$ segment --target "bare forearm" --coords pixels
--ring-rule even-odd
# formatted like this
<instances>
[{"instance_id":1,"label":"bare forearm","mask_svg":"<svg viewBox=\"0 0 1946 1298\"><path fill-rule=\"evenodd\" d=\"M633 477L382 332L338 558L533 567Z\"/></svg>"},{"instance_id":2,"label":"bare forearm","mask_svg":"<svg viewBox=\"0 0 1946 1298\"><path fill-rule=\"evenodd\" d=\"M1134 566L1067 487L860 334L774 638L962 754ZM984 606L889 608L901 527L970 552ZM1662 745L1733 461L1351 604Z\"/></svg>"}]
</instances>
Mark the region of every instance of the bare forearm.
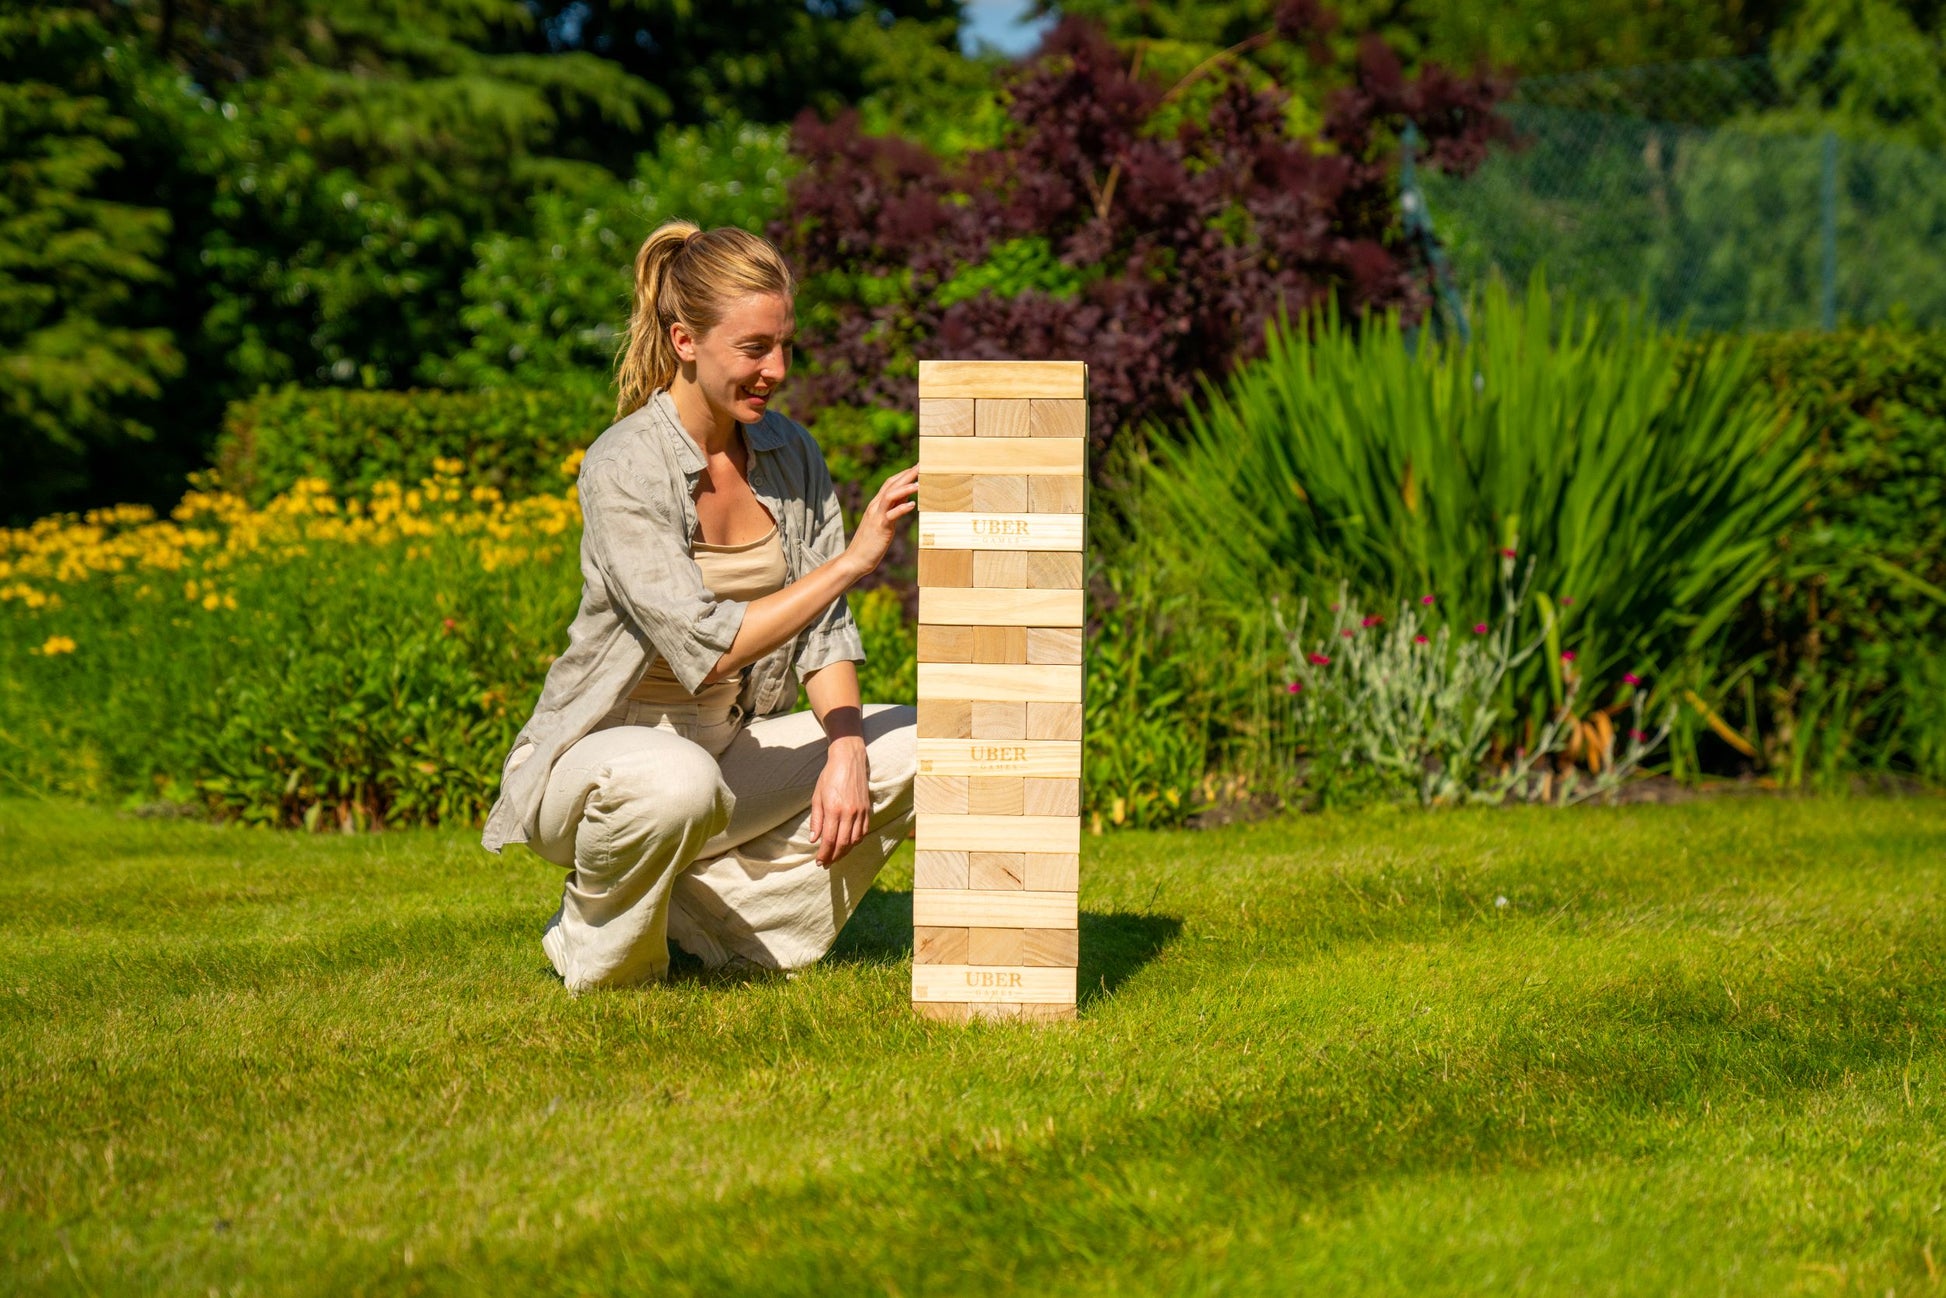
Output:
<instances>
[{"instance_id":1,"label":"bare forearm","mask_svg":"<svg viewBox=\"0 0 1946 1298\"><path fill-rule=\"evenodd\" d=\"M804 680L805 690L812 709L831 742L856 741L862 745L863 739L861 694L855 664L848 660L839 660L812 673Z\"/></svg>"},{"instance_id":2,"label":"bare forearm","mask_svg":"<svg viewBox=\"0 0 1946 1298\"><path fill-rule=\"evenodd\" d=\"M864 575L849 551L808 572L804 577L750 603L732 643L705 679L706 684L726 679L804 630Z\"/></svg>"}]
</instances>

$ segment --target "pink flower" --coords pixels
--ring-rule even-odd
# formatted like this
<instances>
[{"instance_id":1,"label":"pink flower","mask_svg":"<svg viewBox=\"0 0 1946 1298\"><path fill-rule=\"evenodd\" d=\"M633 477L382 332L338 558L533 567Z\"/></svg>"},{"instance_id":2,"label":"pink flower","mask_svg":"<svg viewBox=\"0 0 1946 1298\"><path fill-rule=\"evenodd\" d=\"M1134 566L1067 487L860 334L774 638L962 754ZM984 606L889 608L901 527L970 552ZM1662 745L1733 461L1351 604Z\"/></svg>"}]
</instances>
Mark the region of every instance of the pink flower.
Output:
<instances>
[{"instance_id":1,"label":"pink flower","mask_svg":"<svg viewBox=\"0 0 1946 1298\"><path fill-rule=\"evenodd\" d=\"M1623 679L1626 684L1633 686L1640 686L1643 682L1641 678L1633 672L1624 673Z\"/></svg>"},{"instance_id":2,"label":"pink flower","mask_svg":"<svg viewBox=\"0 0 1946 1298\"><path fill-rule=\"evenodd\" d=\"M1341 604L1334 603L1329 606L1330 611L1337 612L1341 610Z\"/></svg>"},{"instance_id":3,"label":"pink flower","mask_svg":"<svg viewBox=\"0 0 1946 1298\"><path fill-rule=\"evenodd\" d=\"M1574 597L1570 596L1562 596L1559 600L1560 605L1564 607L1571 607L1575 602Z\"/></svg>"},{"instance_id":4,"label":"pink flower","mask_svg":"<svg viewBox=\"0 0 1946 1298\"><path fill-rule=\"evenodd\" d=\"M457 627L457 622L455 618L448 617L442 620L442 629L444 633L451 634Z\"/></svg>"},{"instance_id":5,"label":"pink flower","mask_svg":"<svg viewBox=\"0 0 1946 1298\"><path fill-rule=\"evenodd\" d=\"M1564 650L1561 654L1561 660L1566 663L1571 663L1575 661L1576 657L1576 652L1572 650Z\"/></svg>"},{"instance_id":6,"label":"pink flower","mask_svg":"<svg viewBox=\"0 0 1946 1298\"><path fill-rule=\"evenodd\" d=\"M1332 661L1330 657L1321 653L1313 652L1307 655L1309 661L1312 665L1321 666L1329 665Z\"/></svg>"},{"instance_id":7,"label":"pink flower","mask_svg":"<svg viewBox=\"0 0 1946 1298\"><path fill-rule=\"evenodd\" d=\"M1289 694L1296 694L1301 692L1304 684L1300 681L1292 681L1287 686L1285 691Z\"/></svg>"},{"instance_id":8,"label":"pink flower","mask_svg":"<svg viewBox=\"0 0 1946 1298\"><path fill-rule=\"evenodd\" d=\"M1381 624L1384 620L1381 616L1375 615L1368 615L1362 619L1361 626L1365 628L1370 628Z\"/></svg>"},{"instance_id":9,"label":"pink flower","mask_svg":"<svg viewBox=\"0 0 1946 1298\"><path fill-rule=\"evenodd\" d=\"M1432 606L1435 602L1435 596L1429 593L1421 596L1420 603L1424 606Z\"/></svg>"},{"instance_id":10,"label":"pink flower","mask_svg":"<svg viewBox=\"0 0 1946 1298\"><path fill-rule=\"evenodd\" d=\"M1348 628L1340 631L1340 633L1343 638L1350 639L1354 637L1356 631Z\"/></svg>"},{"instance_id":11,"label":"pink flower","mask_svg":"<svg viewBox=\"0 0 1946 1298\"><path fill-rule=\"evenodd\" d=\"M1638 742L1646 742L1649 738L1647 733L1639 729L1630 729L1627 736L1633 741Z\"/></svg>"},{"instance_id":12,"label":"pink flower","mask_svg":"<svg viewBox=\"0 0 1946 1298\"><path fill-rule=\"evenodd\" d=\"M1415 643L1422 644L1426 644L1430 642L1430 638L1424 634L1417 634L1414 638Z\"/></svg>"},{"instance_id":13,"label":"pink flower","mask_svg":"<svg viewBox=\"0 0 1946 1298\"><path fill-rule=\"evenodd\" d=\"M1486 623L1478 623L1473 626L1472 630L1477 635L1485 635L1488 631L1488 627Z\"/></svg>"},{"instance_id":14,"label":"pink flower","mask_svg":"<svg viewBox=\"0 0 1946 1298\"><path fill-rule=\"evenodd\" d=\"M1506 559L1512 559L1516 557L1517 551L1513 548L1509 547L1501 549L1501 556Z\"/></svg>"}]
</instances>

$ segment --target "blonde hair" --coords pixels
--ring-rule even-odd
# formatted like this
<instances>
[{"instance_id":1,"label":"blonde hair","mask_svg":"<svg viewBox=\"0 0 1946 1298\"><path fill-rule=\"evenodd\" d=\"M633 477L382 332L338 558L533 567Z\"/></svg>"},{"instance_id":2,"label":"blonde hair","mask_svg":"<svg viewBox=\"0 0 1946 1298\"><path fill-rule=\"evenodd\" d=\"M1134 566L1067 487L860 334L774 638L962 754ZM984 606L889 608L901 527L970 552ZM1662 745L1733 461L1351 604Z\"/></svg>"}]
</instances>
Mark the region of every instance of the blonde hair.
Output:
<instances>
[{"instance_id":1,"label":"blonde hair","mask_svg":"<svg viewBox=\"0 0 1946 1298\"><path fill-rule=\"evenodd\" d=\"M737 227L720 227L706 231L687 221L669 221L648 235L636 257L633 308L617 362L618 416L630 414L674 382L679 364L668 330L678 320L700 338L719 323L730 302L750 294L794 295L795 282L779 251L765 239Z\"/></svg>"}]
</instances>

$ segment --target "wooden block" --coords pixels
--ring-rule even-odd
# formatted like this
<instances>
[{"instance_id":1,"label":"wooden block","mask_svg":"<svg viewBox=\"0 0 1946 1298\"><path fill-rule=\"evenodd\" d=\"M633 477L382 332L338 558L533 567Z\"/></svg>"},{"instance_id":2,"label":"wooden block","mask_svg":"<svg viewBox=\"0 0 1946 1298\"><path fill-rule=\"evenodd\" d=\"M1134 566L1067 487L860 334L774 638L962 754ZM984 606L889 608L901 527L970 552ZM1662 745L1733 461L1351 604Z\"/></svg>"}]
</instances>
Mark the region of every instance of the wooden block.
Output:
<instances>
[{"instance_id":1,"label":"wooden block","mask_svg":"<svg viewBox=\"0 0 1946 1298\"><path fill-rule=\"evenodd\" d=\"M1043 552L1009 551L942 551L931 552L938 554L967 555L971 557L971 578L968 582L950 583L936 583L985 588L1024 588L1029 586L1030 559ZM1078 551L1071 556L1078 561L1080 557Z\"/></svg>"},{"instance_id":2,"label":"wooden block","mask_svg":"<svg viewBox=\"0 0 1946 1298\"><path fill-rule=\"evenodd\" d=\"M917 743L918 769L921 774L960 775L987 775L1002 774L1031 777L1078 779L1081 771L1082 749L1080 743L1067 741L1019 741L997 744L977 740L921 739Z\"/></svg>"},{"instance_id":3,"label":"wooden block","mask_svg":"<svg viewBox=\"0 0 1946 1298\"><path fill-rule=\"evenodd\" d=\"M1002 1006L966 1005L969 1019L983 1016L983 1012L989 1009L1016 1009L1020 1020L1040 1023L1073 1022L1077 1020L1077 1008L1073 1002L1058 1002L1045 1004L1023 1003L1016 1006Z\"/></svg>"},{"instance_id":4,"label":"wooden block","mask_svg":"<svg viewBox=\"0 0 1946 1298\"><path fill-rule=\"evenodd\" d=\"M1076 997L1077 970L1027 966L998 967L930 964L914 967L913 998L915 1002L959 1001L964 1002L1002 1002L1048 1004L1071 1004Z\"/></svg>"},{"instance_id":5,"label":"wooden block","mask_svg":"<svg viewBox=\"0 0 1946 1298\"><path fill-rule=\"evenodd\" d=\"M1077 740L1082 738L1083 715L1081 703L1043 702L1032 702L1027 705L1026 739Z\"/></svg>"},{"instance_id":6,"label":"wooden block","mask_svg":"<svg viewBox=\"0 0 1946 1298\"><path fill-rule=\"evenodd\" d=\"M995 514L1017 514L1029 511L1029 478L1021 475L980 474L970 476L971 488L970 505L964 507L978 513Z\"/></svg>"},{"instance_id":7,"label":"wooden block","mask_svg":"<svg viewBox=\"0 0 1946 1298\"><path fill-rule=\"evenodd\" d=\"M914 939L914 963L937 964L969 964L970 929L964 927L935 926L915 926Z\"/></svg>"},{"instance_id":8,"label":"wooden block","mask_svg":"<svg viewBox=\"0 0 1946 1298\"><path fill-rule=\"evenodd\" d=\"M1078 926L1078 907L1075 893L1069 891L981 890L926 889L913 892L915 925L954 927L1074 928Z\"/></svg>"},{"instance_id":9,"label":"wooden block","mask_svg":"<svg viewBox=\"0 0 1946 1298\"><path fill-rule=\"evenodd\" d=\"M1041 853L1025 853L1024 858L1024 870L1023 887L1032 890L1075 890L1078 886L1079 854ZM970 871L970 853L967 865Z\"/></svg>"},{"instance_id":10,"label":"wooden block","mask_svg":"<svg viewBox=\"0 0 1946 1298\"><path fill-rule=\"evenodd\" d=\"M975 402L975 430L977 439L1027 439L1029 435L1030 401L1022 399L982 397Z\"/></svg>"},{"instance_id":11,"label":"wooden block","mask_svg":"<svg viewBox=\"0 0 1946 1298\"><path fill-rule=\"evenodd\" d=\"M1080 843L1079 817L967 816L920 814L916 816L916 850L959 850L989 852L1022 852L1078 854Z\"/></svg>"},{"instance_id":12,"label":"wooden block","mask_svg":"<svg viewBox=\"0 0 1946 1298\"><path fill-rule=\"evenodd\" d=\"M1082 439L1087 435L1087 403L1082 400L1043 400L1032 400L1029 417L1030 435L1034 437L1058 437ZM922 432L924 428L924 419L922 414Z\"/></svg>"},{"instance_id":13,"label":"wooden block","mask_svg":"<svg viewBox=\"0 0 1946 1298\"><path fill-rule=\"evenodd\" d=\"M1027 854L1002 852L969 852L968 888L979 890L1019 891L1024 889Z\"/></svg>"},{"instance_id":14,"label":"wooden block","mask_svg":"<svg viewBox=\"0 0 1946 1298\"><path fill-rule=\"evenodd\" d=\"M1084 592L1077 590L1047 590L920 589L919 621L925 623L983 626L1082 627L1084 612Z\"/></svg>"},{"instance_id":15,"label":"wooden block","mask_svg":"<svg viewBox=\"0 0 1946 1298\"><path fill-rule=\"evenodd\" d=\"M985 1009L990 1007L978 1007L962 1002L932 1002L928 1003L915 1003L913 1009L922 1017L930 1020L951 1023L964 1023L977 1016L972 1012L977 1008Z\"/></svg>"},{"instance_id":16,"label":"wooden block","mask_svg":"<svg viewBox=\"0 0 1946 1298\"><path fill-rule=\"evenodd\" d=\"M917 668L918 688L921 698L948 698L978 701L1006 701L1072 703L1078 706L1082 697L1083 678L1081 667L1057 665L920 663ZM1033 737L1079 739L1080 735L1050 735ZM1023 655L1025 636L1021 636Z\"/></svg>"},{"instance_id":17,"label":"wooden block","mask_svg":"<svg viewBox=\"0 0 1946 1298\"><path fill-rule=\"evenodd\" d=\"M967 1002L956 1006L964 1016L964 1021L1019 1021L1024 1019L1026 1006L1022 1003L1004 1002Z\"/></svg>"},{"instance_id":18,"label":"wooden block","mask_svg":"<svg viewBox=\"0 0 1946 1298\"><path fill-rule=\"evenodd\" d=\"M1030 961L1026 958L1028 930L1019 928L982 928L968 930L968 947L964 963L972 965L1026 966L1044 967L1052 963L1044 960ZM1061 932L1078 933L1078 930L1032 930L1038 932Z\"/></svg>"},{"instance_id":19,"label":"wooden block","mask_svg":"<svg viewBox=\"0 0 1946 1298\"><path fill-rule=\"evenodd\" d=\"M970 399L932 400L923 398L919 403L919 431L922 439L937 437L972 437L974 433L974 402Z\"/></svg>"},{"instance_id":20,"label":"wooden block","mask_svg":"<svg viewBox=\"0 0 1946 1298\"><path fill-rule=\"evenodd\" d=\"M935 625L920 624L917 638L917 660L923 662L969 662L973 660L975 628L969 626ZM1030 652L1033 641L1031 632L1029 638Z\"/></svg>"},{"instance_id":21,"label":"wooden block","mask_svg":"<svg viewBox=\"0 0 1946 1298\"><path fill-rule=\"evenodd\" d=\"M1025 573L1026 580L1020 584L1036 589L1082 589L1084 580L1083 557L1079 552L1053 552L1035 551L1026 553ZM934 553L959 553L952 551L935 551ZM986 585L976 579L972 585ZM943 584L966 584L962 583L938 583Z\"/></svg>"},{"instance_id":22,"label":"wooden block","mask_svg":"<svg viewBox=\"0 0 1946 1298\"><path fill-rule=\"evenodd\" d=\"M1022 780L1022 813L1031 816L1078 816L1080 812L1080 784L1078 779L1029 778ZM968 813L978 813L981 809L972 804L972 783L994 777L972 777L966 789ZM947 806L933 807L929 805L924 810L949 811Z\"/></svg>"},{"instance_id":23,"label":"wooden block","mask_svg":"<svg viewBox=\"0 0 1946 1298\"><path fill-rule=\"evenodd\" d=\"M1079 552L1082 548L1085 522L1083 514L1022 514L1000 517L964 512L931 511L920 514L919 525L919 548L994 550L1001 549Z\"/></svg>"},{"instance_id":24,"label":"wooden block","mask_svg":"<svg viewBox=\"0 0 1946 1298\"><path fill-rule=\"evenodd\" d=\"M1081 362L1055 361L1022 362L923 360L919 361L919 391L922 399L1046 399L1085 400L1087 393L1087 366Z\"/></svg>"},{"instance_id":25,"label":"wooden block","mask_svg":"<svg viewBox=\"0 0 1946 1298\"><path fill-rule=\"evenodd\" d=\"M1017 740L1025 738L1027 705L1017 701L980 701L967 704L970 709L970 733L963 737L986 740Z\"/></svg>"},{"instance_id":26,"label":"wooden block","mask_svg":"<svg viewBox=\"0 0 1946 1298\"><path fill-rule=\"evenodd\" d=\"M1083 634L1080 628L1036 628L1027 629L1026 640L1027 661L1031 664L1066 665L1081 665L1083 649ZM933 661L965 661L955 658L933 657ZM921 661L929 656L921 651Z\"/></svg>"},{"instance_id":27,"label":"wooden block","mask_svg":"<svg viewBox=\"0 0 1946 1298\"><path fill-rule=\"evenodd\" d=\"M1037 477L1022 480L1030 482L1028 510L1036 514L1071 514L1084 512L1085 479L1077 476ZM974 478L974 509L979 509L979 478Z\"/></svg>"},{"instance_id":28,"label":"wooden block","mask_svg":"<svg viewBox=\"0 0 1946 1298\"><path fill-rule=\"evenodd\" d=\"M1026 779L1007 776L978 776L974 777L943 777L964 780L962 814L1020 816L1024 811ZM955 812L957 808L941 806L924 808L947 813Z\"/></svg>"},{"instance_id":29,"label":"wooden block","mask_svg":"<svg viewBox=\"0 0 1946 1298\"><path fill-rule=\"evenodd\" d=\"M969 701L921 699L917 706L917 723L916 732L919 737L948 739L955 738L965 739L974 737L971 722L972 705ZM1025 719L1023 715L1022 726L1024 732Z\"/></svg>"},{"instance_id":30,"label":"wooden block","mask_svg":"<svg viewBox=\"0 0 1946 1298\"><path fill-rule=\"evenodd\" d=\"M915 888L965 889L969 884L970 854L962 851L946 852L915 852Z\"/></svg>"},{"instance_id":31,"label":"wooden block","mask_svg":"<svg viewBox=\"0 0 1946 1298\"><path fill-rule=\"evenodd\" d=\"M918 502L920 510L948 512L968 511L974 509L974 476L966 474L936 474L921 470L919 482Z\"/></svg>"},{"instance_id":32,"label":"wooden block","mask_svg":"<svg viewBox=\"0 0 1946 1298\"><path fill-rule=\"evenodd\" d=\"M1059 967L1075 967L1078 963L1078 929L1023 929L1022 956L1016 963L1032 966ZM969 964L989 963L970 954L973 950L979 950L978 935L987 932L1003 932L1007 930L969 930Z\"/></svg>"},{"instance_id":33,"label":"wooden block","mask_svg":"<svg viewBox=\"0 0 1946 1298\"><path fill-rule=\"evenodd\" d=\"M1017 626L991 627L974 627L973 662L989 664L1027 664L1027 628Z\"/></svg>"},{"instance_id":34,"label":"wooden block","mask_svg":"<svg viewBox=\"0 0 1946 1298\"><path fill-rule=\"evenodd\" d=\"M914 788L914 809L918 812L953 814L967 814L970 810L968 776L940 776L923 774L916 777Z\"/></svg>"},{"instance_id":35,"label":"wooden block","mask_svg":"<svg viewBox=\"0 0 1946 1298\"><path fill-rule=\"evenodd\" d=\"M974 586L975 558L979 551L943 550L921 550L918 555L918 581L921 586L964 588ZM1078 562L1080 555L1075 553L1074 557ZM1028 567L1023 559L1023 571ZM1026 585L1025 581L1011 584Z\"/></svg>"},{"instance_id":36,"label":"wooden block","mask_svg":"<svg viewBox=\"0 0 1946 1298\"><path fill-rule=\"evenodd\" d=\"M968 474L1054 475L1079 483L1085 473L1085 442L1072 439L1028 438L1023 424L1019 434L996 434L983 430L978 437L920 438L918 460L923 473ZM997 405L1014 406L1020 403L980 402L982 411Z\"/></svg>"}]
</instances>

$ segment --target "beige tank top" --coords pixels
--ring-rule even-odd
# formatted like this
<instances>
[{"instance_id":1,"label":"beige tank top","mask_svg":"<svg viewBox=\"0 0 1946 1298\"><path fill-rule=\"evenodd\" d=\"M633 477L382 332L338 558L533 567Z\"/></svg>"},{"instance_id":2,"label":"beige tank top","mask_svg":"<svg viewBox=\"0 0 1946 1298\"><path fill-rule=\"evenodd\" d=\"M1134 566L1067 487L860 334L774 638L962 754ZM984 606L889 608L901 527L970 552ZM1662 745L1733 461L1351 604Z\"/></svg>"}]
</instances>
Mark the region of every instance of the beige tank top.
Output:
<instances>
[{"instance_id":1,"label":"beige tank top","mask_svg":"<svg viewBox=\"0 0 1946 1298\"><path fill-rule=\"evenodd\" d=\"M768 533L757 540L740 545L714 545L698 540L691 547L704 585L716 598L747 602L775 592L787 584L788 572L780 535L774 522ZM727 714L741 690L740 676L705 685L694 695L686 691L660 655L628 695L629 700L667 707L694 707L706 715Z\"/></svg>"}]
</instances>

